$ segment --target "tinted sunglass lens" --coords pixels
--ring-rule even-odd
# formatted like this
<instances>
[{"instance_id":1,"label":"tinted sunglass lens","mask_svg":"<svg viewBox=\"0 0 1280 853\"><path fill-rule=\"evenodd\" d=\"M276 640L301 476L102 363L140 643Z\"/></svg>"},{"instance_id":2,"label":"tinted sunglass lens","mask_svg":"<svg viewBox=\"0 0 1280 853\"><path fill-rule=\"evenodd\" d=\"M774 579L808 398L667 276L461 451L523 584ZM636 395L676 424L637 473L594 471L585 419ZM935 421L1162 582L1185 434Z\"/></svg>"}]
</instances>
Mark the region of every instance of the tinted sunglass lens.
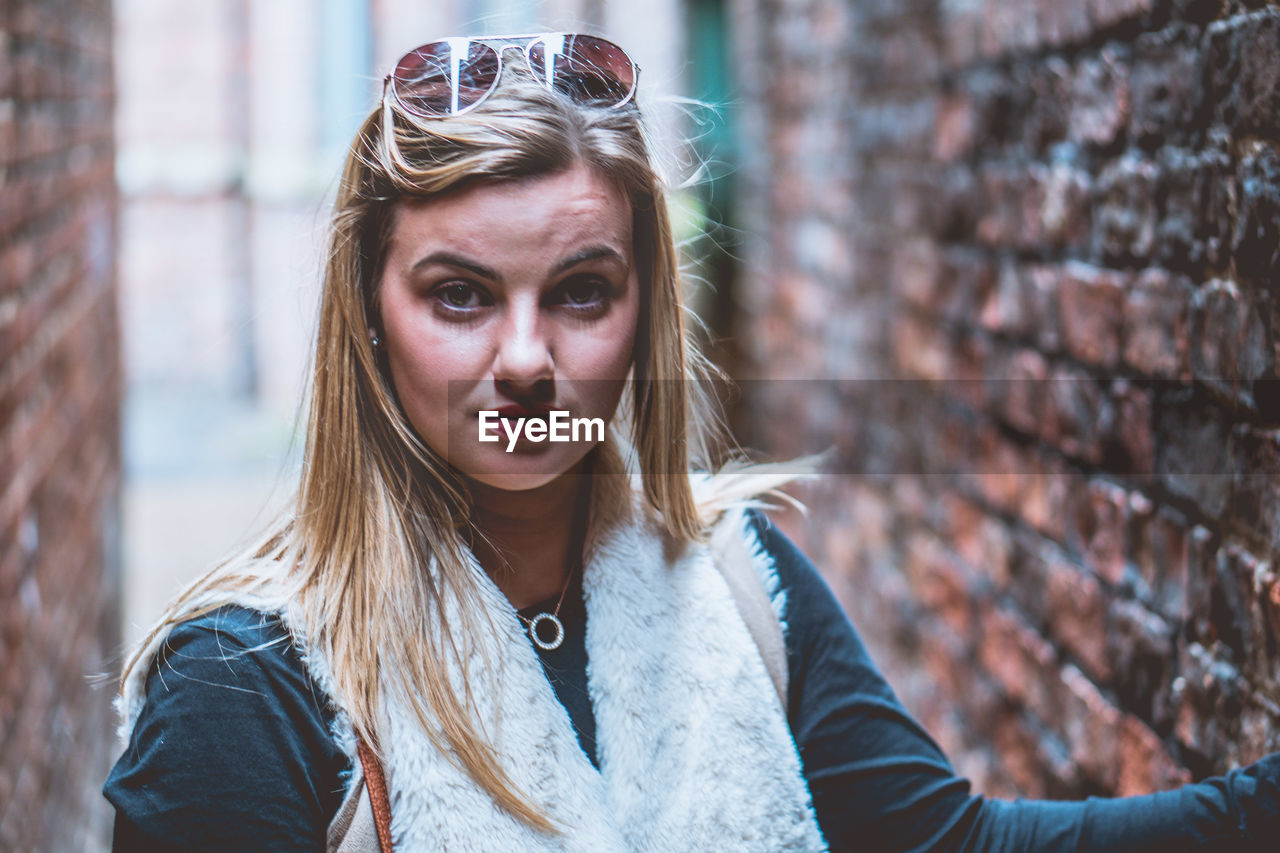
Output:
<instances>
[{"instance_id":1,"label":"tinted sunglass lens","mask_svg":"<svg viewBox=\"0 0 1280 853\"><path fill-rule=\"evenodd\" d=\"M393 78L397 98L408 111L425 116L444 116L454 114L476 104L492 90L498 78L500 61L497 52L486 44L462 39L435 42L418 48L404 56L397 65Z\"/></svg>"},{"instance_id":2,"label":"tinted sunglass lens","mask_svg":"<svg viewBox=\"0 0 1280 853\"><path fill-rule=\"evenodd\" d=\"M530 47L529 56L531 70L539 80L564 93L577 102L612 106L623 102L633 90L636 77L636 68L629 56L619 47L605 40L589 36L574 35L561 38L543 38ZM552 71L548 75L548 62Z\"/></svg>"}]
</instances>

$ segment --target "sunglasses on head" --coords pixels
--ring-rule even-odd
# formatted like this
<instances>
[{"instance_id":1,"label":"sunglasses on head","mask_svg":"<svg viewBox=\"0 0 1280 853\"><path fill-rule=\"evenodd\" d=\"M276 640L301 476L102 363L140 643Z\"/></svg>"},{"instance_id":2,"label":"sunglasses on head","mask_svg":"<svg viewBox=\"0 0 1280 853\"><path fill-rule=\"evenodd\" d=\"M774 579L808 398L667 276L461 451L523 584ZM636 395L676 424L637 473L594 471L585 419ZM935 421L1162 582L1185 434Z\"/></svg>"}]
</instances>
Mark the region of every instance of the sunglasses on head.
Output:
<instances>
[{"instance_id":1,"label":"sunglasses on head","mask_svg":"<svg viewBox=\"0 0 1280 853\"><path fill-rule=\"evenodd\" d=\"M384 98L388 87L397 103L407 111L421 117L447 117L462 114L477 106L496 89L507 50L520 47L533 78L549 89L566 95L578 103L614 108L623 106L633 98L640 68L620 47L604 39L584 34L553 33L549 34L449 38L425 44L405 54L384 81Z\"/></svg>"}]
</instances>

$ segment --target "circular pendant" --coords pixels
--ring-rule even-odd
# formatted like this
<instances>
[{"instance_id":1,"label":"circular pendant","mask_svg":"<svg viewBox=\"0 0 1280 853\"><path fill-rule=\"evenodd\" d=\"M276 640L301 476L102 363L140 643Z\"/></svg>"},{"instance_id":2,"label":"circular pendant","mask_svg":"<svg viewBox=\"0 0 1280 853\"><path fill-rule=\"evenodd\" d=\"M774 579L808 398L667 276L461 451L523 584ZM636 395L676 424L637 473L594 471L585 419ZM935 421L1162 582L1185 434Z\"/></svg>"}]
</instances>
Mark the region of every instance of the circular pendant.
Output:
<instances>
[{"instance_id":1,"label":"circular pendant","mask_svg":"<svg viewBox=\"0 0 1280 853\"><path fill-rule=\"evenodd\" d=\"M546 650L555 650L562 644L565 634L563 625L555 615L548 613L540 613L531 620L528 627L528 632L533 642L540 648ZM545 640L540 636L539 625L545 621L549 622L554 632L553 637L549 640Z\"/></svg>"}]
</instances>

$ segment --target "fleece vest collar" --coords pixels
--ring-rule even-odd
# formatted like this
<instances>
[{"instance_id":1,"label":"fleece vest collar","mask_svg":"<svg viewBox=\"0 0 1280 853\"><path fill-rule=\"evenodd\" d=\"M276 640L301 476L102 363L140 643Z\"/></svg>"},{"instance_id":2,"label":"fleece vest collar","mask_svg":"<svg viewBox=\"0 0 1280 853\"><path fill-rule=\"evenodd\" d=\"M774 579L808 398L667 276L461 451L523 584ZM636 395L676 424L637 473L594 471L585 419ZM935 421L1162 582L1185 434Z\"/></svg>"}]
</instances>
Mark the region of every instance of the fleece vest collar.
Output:
<instances>
[{"instance_id":1,"label":"fleece vest collar","mask_svg":"<svg viewBox=\"0 0 1280 853\"><path fill-rule=\"evenodd\" d=\"M760 655L706 546L689 546L676 556L667 556L659 530L637 512L592 535L584 566L583 586L587 615L588 687L596 717L599 771L587 759L512 606L478 567L487 614L497 629L485 654L471 661L471 687L512 780L561 828L560 834L541 834L500 810L466 773L439 752L406 709L391 707L385 765L392 807L392 834L396 850L653 851L728 849L743 851L808 851L825 849L788 725ZM744 536L752 536L740 514L736 520Z\"/></svg>"}]
</instances>

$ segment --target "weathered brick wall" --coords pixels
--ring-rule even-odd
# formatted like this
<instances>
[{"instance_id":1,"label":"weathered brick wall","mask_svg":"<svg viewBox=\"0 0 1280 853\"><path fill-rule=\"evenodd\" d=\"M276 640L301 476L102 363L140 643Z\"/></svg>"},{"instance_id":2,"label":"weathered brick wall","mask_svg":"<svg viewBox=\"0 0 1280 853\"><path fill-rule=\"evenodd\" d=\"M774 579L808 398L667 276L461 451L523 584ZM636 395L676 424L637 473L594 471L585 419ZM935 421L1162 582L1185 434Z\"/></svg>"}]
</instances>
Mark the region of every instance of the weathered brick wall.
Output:
<instances>
[{"instance_id":1,"label":"weathered brick wall","mask_svg":"<svg viewBox=\"0 0 1280 853\"><path fill-rule=\"evenodd\" d=\"M1236 0L738 0L734 7L749 157L742 171L748 221L738 331L764 384L754 386L754 439L781 455L832 444L837 472L807 491L813 519L806 546L827 573L901 696L978 786L990 794L1064 797L1145 791L1228 769L1280 748L1280 382L1276 382L1280 271L1280 7Z\"/></svg>"},{"instance_id":2,"label":"weathered brick wall","mask_svg":"<svg viewBox=\"0 0 1280 853\"><path fill-rule=\"evenodd\" d=\"M120 468L118 445L119 377L115 280L115 197L113 163L112 25L108 0L9 0L0 19L0 850L104 850L109 836L109 808L98 792L109 766L111 685L92 686L90 676L111 671L119 629L114 560Z\"/></svg>"}]
</instances>

